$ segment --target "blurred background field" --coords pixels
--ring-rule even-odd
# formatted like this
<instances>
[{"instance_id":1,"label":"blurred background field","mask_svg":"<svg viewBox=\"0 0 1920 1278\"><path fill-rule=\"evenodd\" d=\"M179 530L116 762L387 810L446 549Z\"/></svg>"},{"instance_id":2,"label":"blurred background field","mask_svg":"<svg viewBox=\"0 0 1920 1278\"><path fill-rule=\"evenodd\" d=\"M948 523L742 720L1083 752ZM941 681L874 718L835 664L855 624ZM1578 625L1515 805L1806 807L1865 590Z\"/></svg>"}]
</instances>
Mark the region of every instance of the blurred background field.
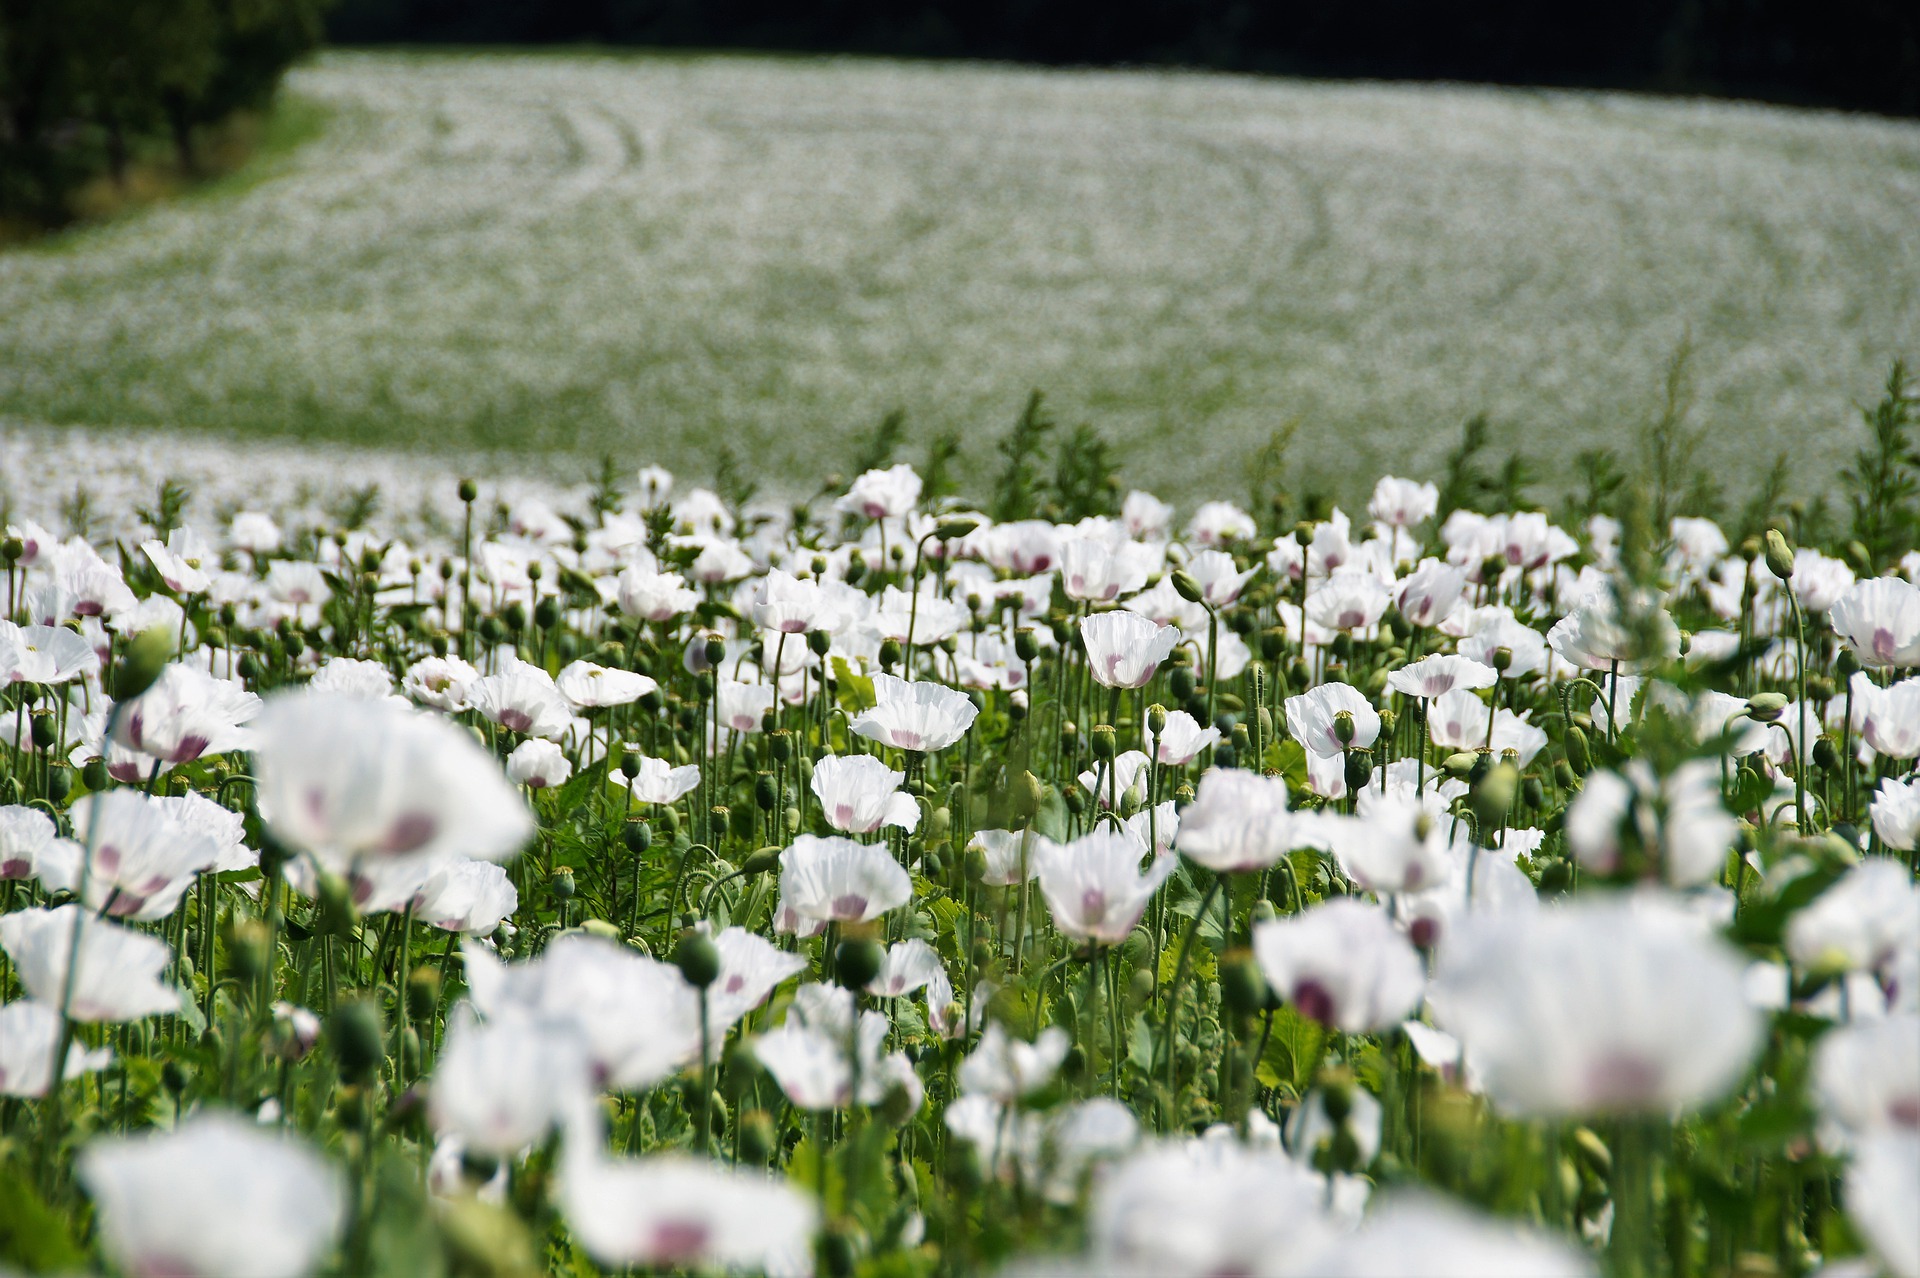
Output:
<instances>
[{"instance_id":1,"label":"blurred background field","mask_svg":"<svg viewBox=\"0 0 1920 1278\"><path fill-rule=\"evenodd\" d=\"M1856 401L1872 400L1890 359L1920 349L1920 124L1866 116L1605 93L1295 81L1161 71L1055 70L865 59L559 52L329 52L290 75L257 159L204 191L0 253L0 414L16 435L38 424L158 428L414 449L454 460L471 450L521 450L530 469L575 475L603 451L710 476L722 443L775 490L812 490L893 409L918 445L946 433L981 465L1036 387L1063 423L1090 422L1113 441L1124 479L1173 495L1243 493L1256 456L1280 431L1301 479L1352 498L1364 475L1435 473L1473 415L1486 414L1490 448L1528 458L1546 496L1572 483L1574 453L1601 444L1632 455L1639 433L1668 410L1666 371L1685 350L1678 402L1708 470L1746 487L1783 451L1800 492L1828 486L1860 440Z\"/></svg>"}]
</instances>

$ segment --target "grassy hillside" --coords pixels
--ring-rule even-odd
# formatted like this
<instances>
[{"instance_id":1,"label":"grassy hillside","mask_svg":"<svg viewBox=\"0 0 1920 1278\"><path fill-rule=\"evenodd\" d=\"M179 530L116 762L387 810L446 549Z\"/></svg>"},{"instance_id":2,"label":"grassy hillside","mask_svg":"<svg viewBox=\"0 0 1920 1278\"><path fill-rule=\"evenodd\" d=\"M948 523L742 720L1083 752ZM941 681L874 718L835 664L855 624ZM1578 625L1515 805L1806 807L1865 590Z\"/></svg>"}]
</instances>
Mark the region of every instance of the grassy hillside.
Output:
<instances>
[{"instance_id":1,"label":"grassy hillside","mask_svg":"<svg viewBox=\"0 0 1920 1278\"><path fill-rule=\"evenodd\" d=\"M1629 439L1659 408L1662 365L1690 337L1696 423L1707 430L1706 461L1751 475L1761 454L1790 450L1803 485L1831 477L1856 428L1850 401L1871 395L1892 356L1920 350L1920 125L1731 105L1474 89L1322 84L1152 73L1076 73L846 60L338 53L293 76L292 91L327 111L326 131L260 179L0 257L0 413L17 421L168 427L434 449L617 450L701 474L724 439L754 468L799 485L845 463L850 437L899 406L918 437L958 429L979 455L1038 386L1067 420L1091 420L1119 441L1130 479L1173 492L1234 491L1251 450L1296 418L1295 458L1323 478L1432 471L1470 414L1488 412L1496 444L1521 447L1555 480L1576 448Z\"/></svg>"}]
</instances>

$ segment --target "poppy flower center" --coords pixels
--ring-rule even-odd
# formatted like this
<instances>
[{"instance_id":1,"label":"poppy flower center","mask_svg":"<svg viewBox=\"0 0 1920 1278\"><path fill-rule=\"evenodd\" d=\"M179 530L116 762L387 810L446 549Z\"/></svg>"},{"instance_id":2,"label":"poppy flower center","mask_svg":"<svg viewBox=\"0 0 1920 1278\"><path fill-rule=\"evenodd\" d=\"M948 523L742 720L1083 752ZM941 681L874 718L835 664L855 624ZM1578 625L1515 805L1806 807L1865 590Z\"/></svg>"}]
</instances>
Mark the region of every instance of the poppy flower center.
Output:
<instances>
[{"instance_id":1,"label":"poppy flower center","mask_svg":"<svg viewBox=\"0 0 1920 1278\"><path fill-rule=\"evenodd\" d=\"M689 1220L668 1220L655 1225L651 1258L656 1265L675 1267L690 1264L701 1256L711 1233L705 1222Z\"/></svg>"},{"instance_id":2,"label":"poppy flower center","mask_svg":"<svg viewBox=\"0 0 1920 1278\"><path fill-rule=\"evenodd\" d=\"M855 893L848 893L835 898L832 904L832 912L835 918L844 921L858 920L865 913L868 902L865 896Z\"/></svg>"},{"instance_id":3,"label":"poppy flower center","mask_svg":"<svg viewBox=\"0 0 1920 1278\"><path fill-rule=\"evenodd\" d=\"M1301 1015L1325 1025L1332 1025L1335 1009L1335 999L1329 990L1317 980L1307 978L1294 986L1292 1001Z\"/></svg>"}]
</instances>

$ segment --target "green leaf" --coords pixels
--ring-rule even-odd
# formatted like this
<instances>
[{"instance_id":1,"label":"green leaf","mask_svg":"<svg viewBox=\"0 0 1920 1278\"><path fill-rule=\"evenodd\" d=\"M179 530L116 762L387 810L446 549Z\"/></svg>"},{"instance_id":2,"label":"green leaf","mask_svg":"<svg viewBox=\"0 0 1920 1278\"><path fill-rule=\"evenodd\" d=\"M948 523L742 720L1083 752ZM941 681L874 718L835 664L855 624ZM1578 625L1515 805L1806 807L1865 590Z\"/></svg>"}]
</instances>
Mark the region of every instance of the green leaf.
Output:
<instances>
[{"instance_id":1,"label":"green leaf","mask_svg":"<svg viewBox=\"0 0 1920 1278\"><path fill-rule=\"evenodd\" d=\"M30 1273L77 1272L85 1263L85 1255L69 1231L68 1222L62 1213L54 1211L42 1200L23 1170L10 1163L0 1166L0 1261Z\"/></svg>"},{"instance_id":2,"label":"green leaf","mask_svg":"<svg viewBox=\"0 0 1920 1278\"><path fill-rule=\"evenodd\" d=\"M1256 1069L1256 1077L1264 1086L1288 1092L1295 1096L1303 1095L1310 1084L1322 1053L1326 1031L1318 1024L1300 1016L1290 1008L1283 1007L1275 1013L1271 1033Z\"/></svg>"},{"instance_id":3,"label":"green leaf","mask_svg":"<svg viewBox=\"0 0 1920 1278\"><path fill-rule=\"evenodd\" d=\"M873 707L877 702L872 679L855 673L844 658L834 657L832 661L837 691L836 696L837 703L851 716Z\"/></svg>"}]
</instances>

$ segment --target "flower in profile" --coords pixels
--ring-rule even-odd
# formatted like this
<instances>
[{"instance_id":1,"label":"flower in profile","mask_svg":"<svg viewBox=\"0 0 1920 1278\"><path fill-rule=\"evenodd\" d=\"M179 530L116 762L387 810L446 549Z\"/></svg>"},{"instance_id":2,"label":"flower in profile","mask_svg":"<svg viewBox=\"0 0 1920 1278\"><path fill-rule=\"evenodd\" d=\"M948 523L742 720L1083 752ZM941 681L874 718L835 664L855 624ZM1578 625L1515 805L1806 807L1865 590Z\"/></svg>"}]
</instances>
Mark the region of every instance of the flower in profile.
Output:
<instances>
[{"instance_id":1,"label":"flower in profile","mask_svg":"<svg viewBox=\"0 0 1920 1278\"><path fill-rule=\"evenodd\" d=\"M52 1062L63 1028L57 1009L36 1001L22 999L0 1007L0 1095L35 1099L45 1095L49 1086ZM114 1056L109 1048L91 1049L75 1041L69 1047L62 1078L66 1081L107 1067Z\"/></svg>"},{"instance_id":2,"label":"flower in profile","mask_svg":"<svg viewBox=\"0 0 1920 1278\"><path fill-rule=\"evenodd\" d=\"M562 669L554 681L557 689L577 710L631 704L658 688L657 682L650 677L629 671L605 667L585 660L575 660Z\"/></svg>"},{"instance_id":3,"label":"flower in profile","mask_svg":"<svg viewBox=\"0 0 1920 1278\"><path fill-rule=\"evenodd\" d=\"M596 1149L576 1151L581 1136L570 1135L558 1197L570 1231L589 1256L608 1269L640 1268L652 1272L676 1271L765 1273L775 1278L798 1278L812 1272L812 1246L818 1214L812 1197L763 1172L738 1170L673 1152L636 1159L608 1159Z\"/></svg>"},{"instance_id":4,"label":"flower in profile","mask_svg":"<svg viewBox=\"0 0 1920 1278\"><path fill-rule=\"evenodd\" d=\"M44 881L49 869L64 880L76 873L83 852L79 845L59 837L52 818L37 809L19 805L0 807L0 881L40 878Z\"/></svg>"},{"instance_id":5,"label":"flower in profile","mask_svg":"<svg viewBox=\"0 0 1920 1278\"><path fill-rule=\"evenodd\" d=\"M1738 834L1738 822L1722 806L1718 766L1708 759L1683 762L1662 780L1642 760L1629 761L1622 772L1598 771L1590 776L1567 812L1566 829L1570 850L1581 864L1602 875L1620 873L1631 855L1650 874L1657 874L1675 887L1692 887L1714 882L1721 873Z\"/></svg>"},{"instance_id":6,"label":"flower in profile","mask_svg":"<svg viewBox=\"0 0 1920 1278\"><path fill-rule=\"evenodd\" d=\"M557 743L536 737L523 740L505 759L505 774L514 783L536 789L554 787L566 781L572 772L572 763Z\"/></svg>"},{"instance_id":7,"label":"flower in profile","mask_svg":"<svg viewBox=\"0 0 1920 1278\"><path fill-rule=\"evenodd\" d=\"M1047 849L1057 849L1059 845L1054 841L1028 828L1018 831L992 829L975 831L967 846L981 853L984 873L980 881L989 886L1006 887L1030 880L1038 874L1042 859L1048 854Z\"/></svg>"},{"instance_id":8,"label":"flower in profile","mask_svg":"<svg viewBox=\"0 0 1920 1278\"><path fill-rule=\"evenodd\" d=\"M238 1116L203 1110L168 1133L97 1139L78 1155L76 1173L96 1205L103 1248L125 1274L193 1275L205 1278L299 1278L318 1267L340 1232L347 1203L341 1177L317 1151Z\"/></svg>"},{"instance_id":9,"label":"flower in profile","mask_svg":"<svg viewBox=\"0 0 1920 1278\"><path fill-rule=\"evenodd\" d=\"M677 573L664 573L637 566L623 570L617 580L616 602L620 611L629 618L656 623L664 623L692 610L700 601L699 592L687 586L683 577Z\"/></svg>"},{"instance_id":10,"label":"flower in profile","mask_svg":"<svg viewBox=\"0 0 1920 1278\"><path fill-rule=\"evenodd\" d=\"M1512 1112L1534 1116L1689 1110L1722 1097L1741 1078L1762 1040L1763 1021L1744 996L1745 963L1739 954L1663 898L1581 898L1555 908L1530 911L1474 911L1454 920L1440 951L1429 999L1440 1027L1457 1036L1489 1095Z\"/></svg>"},{"instance_id":11,"label":"flower in profile","mask_svg":"<svg viewBox=\"0 0 1920 1278\"><path fill-rule=\"evenodd\" d=\"M1863 665L1875 667L1912 667L1920 664L1920 587L1896 577L1877 577L1856 583L1836 600L1828 611L1829 624Z\"/></svg>"},{"instance_id":12,"label":"flower in profile","mask_svg":"<svg viewBox=\"0 0 1920 1278\"><path fill-rule=\"evenodd\" d=\"M589 1083L586 1049L576 1029L566 1021L545 1019L521 1007L504 1007L482 1023L463 1004L450 1018L445 1045L435 1065L429 1093L429 1116L436 1134L458 1138L465 1147L510 1160L566 1119Z\"/></svg>"},{"instance_id":13,"label":"flower in profile","mask_svg":"<svg viewBox=\"0 0 1920 1278\"><path fill-rule=\"evenodd\" d=\"M900 749L919 752L935 752L955 743L970 729L979 709L965 693L928 681L909 682L884 673L872 675L875 706L855 716L848 727L858 735Z\"/></svg>"},{"instance_id":14,"label":"flower in profile","mask_svg":"<svg viewBox=\"0 0 1920 1278\"><path fill-rule=\"evenodd\" d=\"M558 740L573 726L575 718L572 706L543 668L507 655L500 673L479 678L467 687L468 706L493 722L516 733Z\"/></svg>"},{"instance_id":15,"label":"flower in profile","mask_svg":"<svg viewBox=\"0 0 1920 1278\"><path fill-rule=\"evenodd\" d=\"M1920 678L1902 680L1883 689L1863 671L1857 671L1848 684L1852 696L1854 726L1863 741L1878 754L1896 759L1920 758Z\"/></svg>"},{"instance_id":16,"label":"flower in profile","mask_svg":"<svg viewBox=\"0 0 1920 1278\"><path fill-rule=\"evenodd\" d=\"M850 834L870 834L890 825L910 832L919 824L920 810L913 798L898 789L905 775L887 767L883 761L870 755L827 755L814 762L810 788L820 801L822 813L833 828Z\"/></svg>"},{"instance_id":17,"label":"flower in profile","mask_svg":"<svg viewBox=\"0 0 1920 1278\"><path fill-rule=\"evenodd\" d=\"M1852 868L1837 882L1791 917L1784 943L1789 957L1803 969L1830 974L1857 971L1878 972L1889 968L1901 952L1920 948L1920 888L1904 865L1887 857L1870 857Z\"/></svg>"},{"instance_id":18,"label":"flower in profile","mask_svg":"<svg viewBox=\"0 0 1920 1278\"><path fill-rule=\"evenodd\" d=\"M1920 837L1920 780L1901 781L1893 778L1883 778L1871 803L1871 820L1874 831L1888 847L1901 851L1912 851ZM4 852L0 850L0 878L5 878ZM4 833L0 833L0 848L4 848Z\"/></svg>"},{"instance_id":19,"label":"flower in profile","mask_svg":"<svg viewBox=\"0 0 1920 1278\"><path fill-rule=\"evenodd\" d=\"M901 463L889 468L868 470L855 480L847 493L835 502L836 509L856 514L871 520L903 517L912 511L919 498L922 488L922 481L910 464Z\"/></svg>"},{"instance_id":20,"label":"flower in profile","mask_svg":"<svg viewBox=\"0 0 1920 1278\"><path fill-rule=\"evenodd\" d=\"M503 866L498 864L461 857L449 861L429 875L413 898L415 916L441 930L475 936L491 934L518 906L518 892Z\"/></svg>"},{"instance_id":21,"label":"flower in profile","mask_svg":"<svg viewBox=\"0 0 1920 1278\"><path fill-rule=\"evenodd\" d=\"M1150 899L1176 867L1174 858L1156 858L1143 875L1139 866L1148 849L1129 833L1101 828L1074 841L1044 849L1038 857L1038 880L1059 931L1070 937L1103 945L1121 944L1138 923Z\"/></svg>"},{"instance_id":22,"label":"flower in profile","mask_svg":"<svg viewBox=\"0 0 1920 1278\"><path fill-rule=\"evenodd\" d=\"M722 1035L743 1017L764 1002L779 984L806 969L809 961L802 955L781 950L763 937L736 926L726 928L712 938L720 957L720 973L706 991L711 1034Z\"/></svg>"},{"instance_id":23,"label":"flower in profile","mask_svg":"<svg viewBox=\"0 0 1920 1278\"><path fill-rule=\"evenodd\" d=\"M1395 670L1388 677L1388 684L1393 690L1410 697L1422 700L1432 700L1457 690L1468 690L1492 687L1499 678L1493 667L1462 656L1447 654L1433 654Z\"/></svg>"},{"instance_id":24,"label":"flower in profile","mask_svg":"<svg viewBox=\"0 0 1920 1278\"><path fill-rule=\"evenodd\" d=\"M1161 731L1156 735L1150 727L1143 727L1146 752L1157 763L1164 766L1183 767L1194 760L1203 751L1217 744L1221 738L1220 730L1212 725L1204 728L1188 712L1176 710L1168 713Z\"/></svg>"},{"instance_id":25,"label":"flower in profile","mask_svg":"<svg viewBox=\"0 0 1920 1278\"><path fill-rule=\"evenodd\" d=\"M118 743L171 765L246 747L248 737L241 726L258 715L262 700L241 685L182 664L169 663L149 688L120 707L113 734Z\"/></svg>"},{"instance_id":26,"label":"flower in profile","mask_svg":"<svg viewBox=\"0 0 1920 1278\"><path fill-rule=\"evenodd\" d=\"M1260 776L1240 769L1212 769L1203 775L1196 796L1180 815L1175 846L1192 860L1218 873L1240 873L1269 868L1293 848L1295 841L1285 778Z\"/></svg>"},{"instance_id":27,"label":"flower in profile","mask_svg":"<svg viewBox=\"0 0 1920 1278\"><path fill-rule=\"evenodd\" d=\"M75 843L91 849L91 866L83 872L79 857L60 870L55 878L42 877L50 889L79 892L81 877L86 879L85 903L103 915L149 922L169 916L199 872L216 866L221 854L213 839L184 827L165 807L134 790L113 789L89 798L74 810Z\"/></svg>"},{"instance_id":28,"label":"flower in profile","mask_svg":"<svg viewBox=\"0 0 1920 1278\"><path fill-rule=\"evenodd\" d=\"M1358 1229L1315 1254L1304 1270L1317 1278L1402 1278L1416 1273L1423 1278L1588 1278L1597 1272L1590 1259L1561 1240L1499 1220L1478 1216L1419 1191L1401 1190L1374 1206Z\"/></svg>"},{"instance_id":29,"label":"flower in profile","mask_svg":"<svg viewBox=\"0 0 1920 1278\"><path fill-rule=\"evenodd\" d=\"M1305 609L1308 620L1324 629L1350 632L1369 628L1379 621L1392 599L1385 585L1368 569L1348 566L1337 569L1308 596Z\"/></svg>"},{"instance_id":30,"label":"flower in profile","mask_svg":"<svg viewBox=\"0 0 1920 1278\"><path fill-rule=\"evenodd\" d=\"M1254 537L1257 533L1257 524L1248 513L1229 501L1209 501L1200 505L1188 523L1187 534L1191 540L1203 546L1222 547Z\"/></svg>"},{"instance_id":31,"label":"flower in profile","mask_svg":"<svg viewBox=\"0 0 1920 1278\"><path fill-rule=\"evenodd\" d=\"M866 987L866 992L875 997L899 998L912 994L928 984L943 968L937 953L924 940L909 938L888 947L880 971Z\"/></svg>"},{"instance_id":32,"label":"flower in profile","mask_svg":"<svg viewBox=\"0 0 1920 1278\"><path fill-rule=\"evenodd\" d=\"M998 1022L990 1023L975 1048L960 1065L958 1079L962 1094L987 1097L1008 1106L1050 1084L1072 1045L1067 1032L1058 1026L1044 1027L1031 1043L1010 1036Z\"/></svg>"},{"instance_id":33,"label":"flower in profile","mask_svg":"<svg viewBox=\"0 0 1920 1278\"><path fill-rule=\"evenodd\" d=\"M638 760L639 770L628 783L636 802L661 804L672 803L697 787L700 779L699 765L691 764L676 767L663 760L647 756L632 756Z\"/></svg>"},{"instance_id":34,"label":"flower in profile","mask_svg":"<svg viewBox=\"0 0 1920 1278\"><path fill-rule=\"evenodd\" d=\"M1910 1012L1837 1026L1820 1039L1816 1050L1813 1091L1823 1117L1822 1142L1831 1150L1845 1149L1854 1141L1884 1130L1920 1133L1920 1016Z\"/></svg>"},{"instance_id":35,"label":"flower in profile","mask_svg":"<svg viewBox=\"0 0 1920 1278\"><path fill-rule=\"evenodd\" d=\"M1357 689L1345 683L1327 683L1286 699L1284 705L1288 732L1312 754L1323 757L1339 756L1348 747L1368 748L1378 739L1381 723L1379 715L1365 696Z\"/></svg>"},{"instance_id":36,"label":"flower in profile","mask_svg":"<svg viewBox=\"0 0 1920 1278\"><path fill-rule=\"evenodd\" d=\"M19 626L9 620L0 620L0 684L21 683L48 685L62 683L98 671L101 657L86 638L65 627L41 625Z\"/></svg>"},{"instance_id":37,"label":"flower in profile","mask_svg":"<svg viewBox=\"0 0 1920 1278\"><path fill-rule=\"evenodd\" d=\"M469 663L456 656L436 657L423 658L408 668L401 680L401 690L406 696L419 703L447 713L454 713L468 709L466 697L469 687L480 678L479 671Z\"/></svg>"},{"instance_id":38,"label":"flower in profile","mask_svg":"<svg viewBox=\"0 0 1920 1278\"><path fill-rule=\"evenodd\" d=\"M1375 521L1391 528L1407 528L1431 518L1437 513L1439 496L1436 485L1382 475L1376 483L1367 511Z\"/></svg>"},{"instance_id":39,"label":"flower in profile","mask_svg":"<svg viewBox=\"0 0 1920 1278\"><path fill-rule=\"evenodd\" d=\"M1122 595L1134 593L1144 585L1153 561L1138 543L1127 542L1117 546L1096 538L1074 537L1063 541L1060 550L1060 572L1062 588L1068 599L1078 602L1111 603Z\"/></svg>"},{"instance_id":40,"label":"flower in profile","mask_svg":"<svg viewBox=\"0 0 1920 1278\"><path fill-rule=\"evenodd\" d=\"M1844 1179L1844 1197L1848 1215L1894 1278L1920 1278L1920 1232L1914 1229L1914 1204L1920 1201L1920 1133L1909 1131L1888 1131L1875 1134L1862 1142Z\"/></svg>"},{"instance_id":41,"label":"flower in profile","mask_svg":"<svg viewBox=\"0 0 1920 1278\"><path fill-rule=\"evenodd\" d=\"M756 625L779 634L798 635L814 630L833 630L840 619L828 596L816 582L800 580L780 568L773 568L761 582L750 612Z\"/></svg>"},{"instance_id":42,"label":"flower in profile","mask_svg":"<svg viewBox=\"0 0 1920 1278\"><path fill-rule=\"evenodd\" d=\"M1270 920L1254 927L1254 954L1272 990L1305 1017L1348 1033L1375 1032L1400 1023L1419 1004L1426 981L1419 955L1380 909L1348 897L1319 904L1298 915Z\"/></svg>"},{"instance_id":43,"label":"flower in profile","mask_svg":"<svg viewBox=\"0 0 1920 1278\"><path fill-rule=\"evenodd\" d=\"M753 1053L774 1077L791 1104L806 1110L826 1110L855 1103L878 1104L887 1094L903 1066L910 1077L912 1068L903 1055L880 1056L891 1023L880 1013L865 1010L858 1015L858 1094L856 1099L853 1057L855 1012L851 992L836 987L812 983L799 987L782 1026L753 1040Z\"/></svg>"},{"instance_id":44,"label":"flower in profile","mask_svg":"<svg viewBox=\"0 0 1920 1278\"><path fill-rule=\"evenodd\" d=\"M1159 625L1148 618L1132 612L1122 610L1088 615L1081 620L1081 630L1091 675L1102 686L1110 688L1138 688L1151 681L1159 665L1180 641L1181 633L1176 627Z\"/></svg>"},{"instance_id":45,"label":"flower in profile","mask_svg":"<svg viewBox=\"0 0 1920 1278\"><path fill-rule=\"evenodd\" d=\"M869 921L908 902L913 892L910 877L883 845L859 844L843 837L801 835L781 854L780 899L801 917L824 922L852 923Z\"/></svg>"},{"instance_id":46,"label":"flower in profile","mask_svg":"<svg viewBox=\"0 0 1920 1278\"><path fill-rule=\"evenodd\" d=\"M438 716L410 710L392 701L371 702L295 691L272 699L257 720L254 753L258 809L271 831L288 847L311 854L325 867L344 873L363 859L418 857L424 863L454 854L493 861L511 859L534 831L525 803L493 759L467 731Z\"/></svg>"},{"instance_id":47,"label":"flower in profile","mask_svg":"<svg viewBox=\"0 0 1920 1278\"><path fill-rule=\"evenodd\" d=\"M75 927L79 928L78 960L67 1010L73 1020L85 1022L129 1021L180 1009L180 992L162 983L161 974L173 958L170 948L161 940L97 918L78 905L68 904L55 909L33 908L0 916L0 945L12 959L19 981L31 998L58 1010L66 996L70 956L74 950Z\"/></svg>"},{"instance_id":48,"label":"flower in profile","mask_svg":"<svg viewBox=\"0 0 1920 1278\"><path fill-rule=\"evenodd\" d=\"M1569 663L1584 670L1635 673L1678 654L1678 631L1669 614L1631 591L1625 612L1615 591L1602 589L1586 595L1572 612L1554 625L1547 634L1548 647Z\"/></svg>"},{"instance_id":49,"label":"flower in profile","mask_svg":"<svg viewBox=\"0 0 1920 1278\"><path fill-rule=\"evenodd\" d=\"M1425 559L1400 582L1394 594L1394 601L1407 621L1416 626L1429 627L1438 625L1453 615L1462 595L1466 582L1465 574L1461 569L1437 559Z\"/></svg>"},{"instance_id":50,"label":"flower in profile","mask_svg":"<svg viewBox=\"0 0 1920 1278\"><path fill-rule=\"evenodd\" d=\"M1232 556L1223 551L1209 549L1193 554L1184 567L1185 572L1200 589L1202 598L1206 604L1216 609L1228 607L1237 602L1244 587L1258 569L1239 571Z\"/></svg>"}]
</instances>

